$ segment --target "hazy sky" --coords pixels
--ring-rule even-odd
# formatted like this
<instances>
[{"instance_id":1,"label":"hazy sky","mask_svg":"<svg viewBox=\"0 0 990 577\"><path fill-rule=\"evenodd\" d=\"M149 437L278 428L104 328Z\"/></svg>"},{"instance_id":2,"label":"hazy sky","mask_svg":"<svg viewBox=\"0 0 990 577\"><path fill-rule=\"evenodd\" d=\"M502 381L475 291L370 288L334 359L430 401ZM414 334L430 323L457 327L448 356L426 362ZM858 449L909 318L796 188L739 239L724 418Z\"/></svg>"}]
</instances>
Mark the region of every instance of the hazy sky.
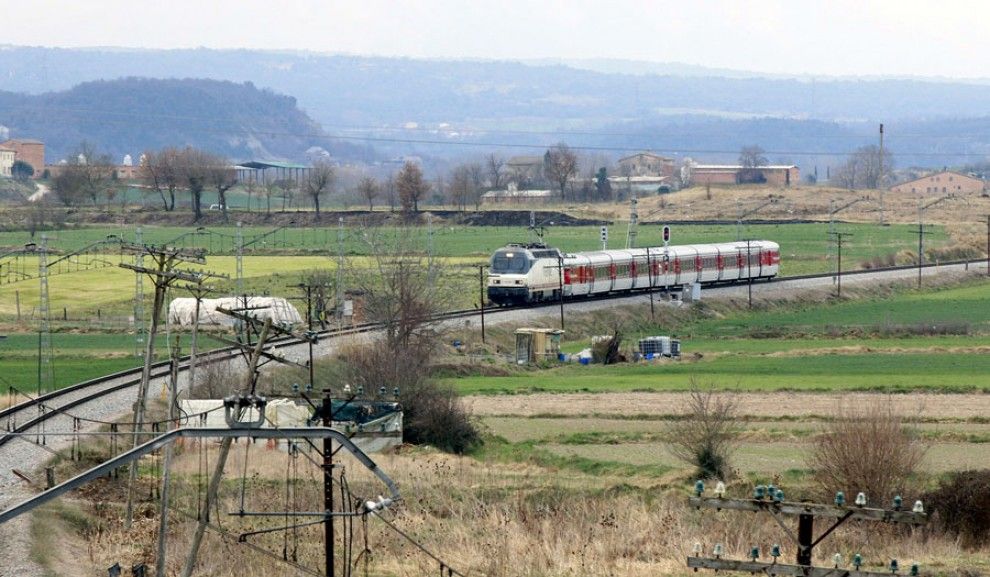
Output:
<instances>
[{"instance_id":1,"label":"hazy sky","mask_svg":"<svg viewBox=\"0 0 990 577\"><path fill-rule=\"evenodd\" d=\"M1 0L0 44L74 47L103 46L158 48L186 47L292 49L355 54L424 57L510 59L598 57L673 62L766 72L823 75L903 75L990 78L990 1L851 0L810 1L736 0L681 1L507 0L471 1L301 0L88 0Z\"/></svg>"}]
</instances>

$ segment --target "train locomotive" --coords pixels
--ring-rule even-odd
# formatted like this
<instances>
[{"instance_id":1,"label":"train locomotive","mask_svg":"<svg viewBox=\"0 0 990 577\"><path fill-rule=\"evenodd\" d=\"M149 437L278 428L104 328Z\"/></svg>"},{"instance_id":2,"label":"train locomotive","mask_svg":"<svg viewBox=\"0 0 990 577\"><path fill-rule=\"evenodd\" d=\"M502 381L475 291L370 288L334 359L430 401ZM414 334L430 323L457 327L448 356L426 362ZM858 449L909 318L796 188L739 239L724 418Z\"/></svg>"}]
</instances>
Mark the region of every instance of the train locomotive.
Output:
<instances>
[{"instance_id":1,"label":"train locomotive","mask_svg":"<svg viewBox=\"0 0 990 577\"><path fill-rule=\"evenodd\" d=\"M507 305L558 300L562 290L564 299L645 290L651 287L678 290L693 283L710 284L769 279L778 275L780 262L780 246L772 241L757 240L729 243L670 246L572 253L563 253L559 249L539 244L510 244L496 251L491 257L487 290L489 301L499 305Z\"/></svg>"}]
</instances>

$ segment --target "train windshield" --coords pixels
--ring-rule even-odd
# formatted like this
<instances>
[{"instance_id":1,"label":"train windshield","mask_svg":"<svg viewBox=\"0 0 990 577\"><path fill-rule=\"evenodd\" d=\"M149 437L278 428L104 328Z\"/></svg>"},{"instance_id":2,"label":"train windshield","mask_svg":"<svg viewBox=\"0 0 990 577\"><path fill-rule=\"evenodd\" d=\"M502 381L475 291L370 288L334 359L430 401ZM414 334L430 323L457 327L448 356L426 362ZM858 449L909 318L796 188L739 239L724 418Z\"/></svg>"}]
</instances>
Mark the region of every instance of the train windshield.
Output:
<instances>
[{"instance_id":1,"label":"train windshield","mask_svg":"<svg viewBox=\"0 0 990 577\"><path fill-rule=\"evenodd\" d=\"M492 256L490 272L498 274L524 274L528 272L532 264L528 256L525 252L518 250L499 250Z\"/></svg>"}]
</instances>

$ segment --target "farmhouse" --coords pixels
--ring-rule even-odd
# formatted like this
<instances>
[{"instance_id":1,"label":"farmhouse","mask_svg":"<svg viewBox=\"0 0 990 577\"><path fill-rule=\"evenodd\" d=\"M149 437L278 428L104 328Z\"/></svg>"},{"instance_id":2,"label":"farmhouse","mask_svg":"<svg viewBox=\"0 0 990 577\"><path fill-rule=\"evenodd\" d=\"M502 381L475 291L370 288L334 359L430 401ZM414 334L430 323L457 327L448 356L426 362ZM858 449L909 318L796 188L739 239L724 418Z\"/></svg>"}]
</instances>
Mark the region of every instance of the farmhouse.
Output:
<instances>
[{"instance_id":1,"label":"farmhouse","mask_svg":"<svg viewBox=\"0 0 990 577\"><path fill-rule=\"evenodd\" d=\"M0 177L12 177L12 168L16 158L16 152L12 149L0 146Z\"/></svg>"},{"instance_id":2,"label":"farmhouse","mask_svg":"<svg viewBox=\"0 0 990 577\"><path fill-rule=\"evenodd\" d=\"M952 171L941 171L899 184L891 187L890 190L894 192L915 193L935 193L976 194L982 193L987 190L987 183L981 179Z\"/></svg>"},{"instance_id":3,"label":"farmhouse","mask_svg":"<svg viewBox=\"0 0 990 577\"><path fill-rule=\"evenodd\" d=\"M11 139L4 142L0 142L0 148L13 150L15 154L15 161L20 160L30 165L35 170L33 178L40 178L45 165L45 149L44 144L41 140L25 139Z\"/></svg>"},{"instance_id":4,"label":"farmhouse","mask_svg":"<svg viewBox=\"0 0 990 577\"><path fill-rule=\"evenodd\" d=\"M617 162L619 169L619 174L632 177L645 177L649 176L656 177L660 176L670 178L674 176L675 168L675 163L674 159L658 155L651 152L641 152L636 154L621 158Z\"/></svg>"}]
</instances>

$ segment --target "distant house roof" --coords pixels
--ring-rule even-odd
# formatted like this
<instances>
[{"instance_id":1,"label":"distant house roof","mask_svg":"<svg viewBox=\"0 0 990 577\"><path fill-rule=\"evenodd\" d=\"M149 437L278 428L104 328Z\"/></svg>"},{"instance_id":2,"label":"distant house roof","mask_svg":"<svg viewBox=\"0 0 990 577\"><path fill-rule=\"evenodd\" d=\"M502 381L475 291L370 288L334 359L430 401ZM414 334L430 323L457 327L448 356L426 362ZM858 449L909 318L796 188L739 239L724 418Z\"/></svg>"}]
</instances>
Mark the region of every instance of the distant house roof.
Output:
<instances>
[{"instance_id":1,"label":"distant house roof","mask_svg":"<svg viewBox=\"0 0 990 577\"><path fill-rule=\"evenodd\" d=\"M482 196L483 199L524 199L528 198L541 199L552 197L554 191L548 190L494 190L484 193Z\"/></svg>"},{"instance_id":2,"label":"distant house roof","mask_svg":"<svg viewBox=\"0 0 990 577\"><path fill-rule=\"evenodd\" d=\"M672 158L666 157L650 152L644 152L646 151L634 154L619 159L618 161L619 163L639 157L646 156L660 160L667 161L672 161Z\"/></svg>"},{"instance_id":3,"label":"distant house roof","mask_svg":"<svg viewBox=\"0 0 990 577\"><path fill-rule=\"evenodd\" d=\"M695 170L701 170L705 171L709 170L714 171L722 170L727 171L737 171L747 168L751 168L763 170L782 170L799 168L795 165L765 165L753 167L746 167L742 165L707 165L697 164L692 167Z\"/></svg>"},{"instance_id":4,"label":"distant house roof","mask_svg":"<svg viewBox=\"0 0 990 577\"><path fill-rule=\"evenodd\" d=\"M975 181L983 181L980 178L954 171L940 171L927 174L921 177L896 184L893 188L900 187L923 181L924 181L936 176L946 175L950 174Z\"/></svg>"},{"instance_id":5,"label":"distant house roof","mask_svg":"<svg viewBox=\"0 0 990 577\"><path fill-rule=\"evenodd\" d=\"M34 139L10 139L1 144L13 143L24 144L34 144L41 145L45 144L42 141Z\"/></svg>"},{"instance_id":6,"label":"distant house roof","mask_svg":"<svg viewBox=\"0 0 990 577\"><path fill-rule=\"evenodd\" d=\"M275 168L292 169L304 169L309 167L300 164L275 161L251 161L247 162L241 163L236 168L259 169Z\"/></svg>"},{"instance_id":7,"label":"distant house roof","mask_svg":"<svg viewBox=\"0 0 990 577\"><path fill-rule=\"evenodd\" d=\"M650 184L661 184L669 180L669 177L657 175L659 176L631 176L627 177L623 176L612 176L608 177L608 180L613 183Z\"/></svg>"}]
</instances>

